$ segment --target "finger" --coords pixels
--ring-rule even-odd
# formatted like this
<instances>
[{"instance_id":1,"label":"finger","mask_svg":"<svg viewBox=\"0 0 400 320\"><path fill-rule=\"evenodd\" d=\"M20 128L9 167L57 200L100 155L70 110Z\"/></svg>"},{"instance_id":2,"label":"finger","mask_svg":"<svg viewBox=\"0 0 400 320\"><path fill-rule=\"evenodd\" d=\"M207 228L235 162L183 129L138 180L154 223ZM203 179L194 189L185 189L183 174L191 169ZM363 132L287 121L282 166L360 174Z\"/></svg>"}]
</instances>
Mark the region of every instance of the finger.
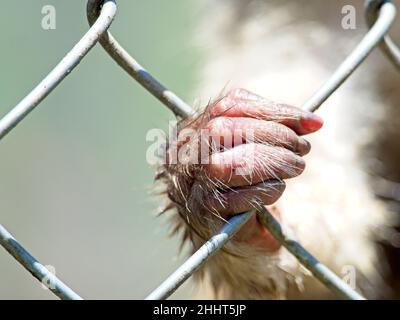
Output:
<instances>
[{"instance_id":1,"label":"finger","mask_svg":"<svg viewBox=\"0 0 400 320\"><path fill-rule=\"evenodd\" d=\"M220 215L225 218L229 215L247 211L254 209L254 200L257 199L266 205L270 205L276 202L280 197L284 191L285 187L285 183L282 181L274 180L270 180L255 185L236 188L221 192L216 192L208 196L205 202L207 209Z\"/></svg>"},{"instance_id":2,"label":"finger","mask_svg":"<svg viewBox=\"0 0 400 320\"><path fill-rule=\"evenodd\" d=\"M302 173L305 167L305 162L301 157L290 151L284 148L278 147L274 147L261 144L252 143L240 145L232 149L219 153L212 154L210 157L210 163L204 167L207 178L214 181L221 186L233 187L256 184L265 180L276 179L280 180L294 177Z\"/></svg>"},{"instance_id":3,"label":"finger","mask_svg":"<svg viewBox=\"0 0 400 320\"><path fill-rule=\"evenodd\" d=\"M269 144L270 145L283 147L301 155L307 154L310 150L311 146L309 142L303 138L299 137L293 130L281 124L273 122L250 118L240 117L218 117L213 119L207 124L204 132L211 137L203 137L206 138L210 138L210 144L216 146L222 145L226 150L246 142L253 142Z\"/></svg>"},{"instance_id":4,"label":"finger","mask_svg":"<svg viewBox=\"0 0 400 320\"><path fill-rule=\"evenodd\" d=\"M273 102L243 89L235 89L227 94L225 97L217 101L210 109L210 113L212 117L224 116L231 117L248 117L270 121L275 121L283 124L291 128L298 134L302 135L314 132L321 128L323 124L322 118L312 113L293 106Z\"/></svg>"}]
</instances>

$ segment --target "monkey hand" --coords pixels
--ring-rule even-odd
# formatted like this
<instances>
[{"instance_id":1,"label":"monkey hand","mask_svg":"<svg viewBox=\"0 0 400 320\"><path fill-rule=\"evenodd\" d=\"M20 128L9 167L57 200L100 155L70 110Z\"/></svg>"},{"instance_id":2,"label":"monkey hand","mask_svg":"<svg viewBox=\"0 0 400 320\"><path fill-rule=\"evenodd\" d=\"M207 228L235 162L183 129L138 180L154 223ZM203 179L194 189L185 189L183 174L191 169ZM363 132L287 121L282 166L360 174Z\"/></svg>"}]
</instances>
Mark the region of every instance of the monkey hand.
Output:
<instances>
[{"instance_id":1,"label":"monkey hand","mask_svg":"<svg viewBox=\"0 0 400 320\"><path fill-rule=\"evenodd\" d=\"M254 199L261 201L266 205L272 205L282 194L285 188L284 180L300 175L306 166L302 157L310 151L310 145L302 136L316 131L324 125L321 118L309 112L287 105L272 102L243 89L236 89L214 102L209 104L199 116L184 120L178 124L175 138L169 141L164 164L158 177L165 182L167 194L170 200L168 209L176 209L174 232L182 231L183 243L189 240L194 250L198 249L204 242L224 224L229 216L253 209ZM224 298L274 298L284 296L288 279L296 279L300 265L280 249L280 245L258 220L257 215L253 215L228 244L209 261L200 274L208 273L215 292L226 291ZM271 206L270 210L279 221L279 212Z\"/></svg>"},{"instance_id":2,"label":"monkey hand","mask_svg":"<svg viewBox=\"0 0 400 320\"><path fill-rule=\"evenodd\" d=\"M179 123L176 139L169 146L165 170L169 178L168 195L175 204L186 222L200 238L207 238L222 222L231 215L247 211L253 209L252 199L257 199L270 206L281 196L285 188L284 179L292 178L302 173L305 167L305 163L302 157L310 151L310 143L301 136L316 131L322 127L323 120L315 114L291 106L272 102L243 89L236 89L209 105L200 116ZM279 245L254 215L235 237L235 240L246 242L270 252L277 250ZM279 215L276 210L271 210L274 214Z\"/></svg>"}]
</instances>

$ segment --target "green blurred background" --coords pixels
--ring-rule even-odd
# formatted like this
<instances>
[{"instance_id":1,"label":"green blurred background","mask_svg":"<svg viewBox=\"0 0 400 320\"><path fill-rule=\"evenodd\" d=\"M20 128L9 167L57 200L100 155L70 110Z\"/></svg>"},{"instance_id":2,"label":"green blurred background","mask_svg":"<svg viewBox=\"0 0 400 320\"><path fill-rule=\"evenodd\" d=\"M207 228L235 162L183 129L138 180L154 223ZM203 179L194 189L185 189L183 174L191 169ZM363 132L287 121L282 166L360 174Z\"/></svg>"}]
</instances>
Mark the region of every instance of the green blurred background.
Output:
<instances>
[{"instance_id":1,"label":"green blurred background","mask_svg":"<svg viewBox=\"0 0 400 320\"><path fill-rule=\"evenodd\" d=\"M156 218L155 214L159 201L151 195L154 171L146 162L145 153L149 143L145 141L146 132L152 128L167 128L171 113L135 82L111 60L100 46L96 46L66 80L31 114L0 143L0 182L1 223L29 250L44 264L54 266L59 277L85 298L104 298L141 299L154 288L184 260L184 255L178 253L177 239L167 240L168 225L165 218ZM0 12L0 29L1 37L0 116L4 115L24 97L60 60L88 29L85 12L86 0L37 0L33 1L15 0L8 2ZM162 0L136 1L119 1L119 11L111 29L114 34L132 55L166 85L190 103L194 100L191 92L195 86L200 54L191 42L198 13L192 1L183 0L168 1ZM53 294L41 288L36 280L1 248L0 253L0 299L54 299ZM43 16L41 12L43 5L53 5L56 9L56 30L43 30L41 26ZM175 294L173 298L189 298L192 290L190 282Z\"/></svg>"}]
</instances>

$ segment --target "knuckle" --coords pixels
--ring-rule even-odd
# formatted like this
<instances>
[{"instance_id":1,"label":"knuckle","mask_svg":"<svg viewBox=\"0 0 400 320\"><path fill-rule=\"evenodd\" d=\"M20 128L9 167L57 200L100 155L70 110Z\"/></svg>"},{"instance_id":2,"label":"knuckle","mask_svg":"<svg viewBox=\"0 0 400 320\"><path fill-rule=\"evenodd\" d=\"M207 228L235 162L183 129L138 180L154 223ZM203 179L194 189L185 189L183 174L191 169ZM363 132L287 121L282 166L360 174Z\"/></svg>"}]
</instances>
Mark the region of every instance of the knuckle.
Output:
<instances>
[{"instance_id":1,"label":"knuckle","mask_svg":"<svg viewBox=\"0 0 400 320\"><path fill-rule=\"evenodd\" d=\"M275 126L276 133L279 138L287 141L294 140L295 137L296 139L296 134L289 128L279 123L275 123L274 122Z\"/></svg>"}]
</instances>

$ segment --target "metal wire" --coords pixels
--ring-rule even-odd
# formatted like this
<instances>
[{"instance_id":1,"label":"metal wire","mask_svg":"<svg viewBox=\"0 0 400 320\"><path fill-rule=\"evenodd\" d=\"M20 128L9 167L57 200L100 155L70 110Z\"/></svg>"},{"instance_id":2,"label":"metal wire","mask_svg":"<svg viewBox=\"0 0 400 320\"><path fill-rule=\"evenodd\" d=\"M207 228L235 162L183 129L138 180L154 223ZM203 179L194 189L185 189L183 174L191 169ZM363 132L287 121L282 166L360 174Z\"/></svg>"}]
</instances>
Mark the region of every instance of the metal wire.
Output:
<instances>
[{"instance_id":1,"label":"metal wire","mask_svg":"<svg viewBox=\"0 0 400 320\"><path fill-rule=\"evenodd\" d=\"M385 2L380 8L378 18L375 23L359 44L336 70L324 85L308 100L303 104L303 108L314 112L353 72L381 40L388 31L394 20L396 13L396 7L390 2ZM308 269L324 284L342 297L349 299L365 299L331 272L326 266L319 262L298 243L294 244L293 240L285 244L291 243L288 249L294 254L304 266ZM164 299L170 295L190 276L189 272L193 273L198 267L185 263L177 270L152 293L147 298L155 298ZM201 259L198 257L196 261L202 265L213 255L206 251L200 249L194 255L198 256L202 255ZM266 219L260 220L268 230L276 230L279 224L276 220ZM232 225L230 231L233 233L239 230L234 226L240 222L234 219L236 216L230 219L228 223ZM253 212L247 212L239 215L242 219L249 219ZM218 237L219 233L225 232L224 227L213 237ZM280 234L271 232L275 236ZM269 213L268 217L273 217ZM282 239L276 238L281 241Z\"/></svg>"},{"instance_id":2,"label":"metal wire","mask_svg":"<svg viewBox=\"0 0 400 320\"><path fill-rule=\"evenodd\" d=\"M23 119L47 96L52 92L55 88L79 63L97 42L102 34L109 28L116 14L116 4L114 0L105 0L99 18L77 44L73 48L49 74L16 106L5 116L0 121L0 140L18 124Z\"/></svg>"},{"instance_id":3,"label":"metal wire","mask_svg":"<svg viewBox=\"0 0 400 320\"><path fill-rule=\"evenodd\" d=\"M273 216L263 205L257 204L258 209L257 213L262 223L279 242L298 259L300 263L304 266L322 283L328 288L342 297L354 300L365 300L365 298L355 291L327 267L320 262L312 255L299 243L293 238L290 234Z\"/></svg>"},{"instance_id":4,"label":"metal wire","mask_svg":"<svg viewBox=\"0 0 400 320\"><path fill-rule=\"evenodd\" d=\"M227 243L232 236L251 218L252 214L241 214L233 217L224 225L218 233L213 236L203 245L173 273L155 290L144 299L148 300L159 300L167 298L196 271L211 257L226 243Z\"/></svg>"},{"instance_id":5,"label":"metal wire","mask_svg":"<svg viewBox=\"0 0 400 320\"><path fill-rule=\"evenodd\" d=\"M115 39L110 32L106 32L100 40L100 43L110 56L130 75L148 91L171 110L174 114L183 118L193 114L193 110L189 105L179 98L176 94L169 90L157 80L132 57ZM89 0L87 4L87 16L90 26L97 19L102 1L100 0Z\"/></svg>"},{"instance_id":6,"label":"metal wire","mask_svg":"<svg viewBox=\"0 0 400 320\"><path fill-rule=\"evenodd\" d=\"M40 84L36 87L14 108L3 118L0 121L0 140L9 132L35 108L79 63L97 42L102 34L109 28L116 14L116 4L114 0L105 0L99 16L97 20L89 30L65 57L61 61L46 77ZM55 289L51 289L52 292L62 299L82 299L52 274L19 244L3 226L0 226L0 244L17 260L40 281L46 277L55 284Z\"/></svg>"},{"instance_id":7,"label":"metal wire","mask_svg":"<svg viewBox=\"0 0 400 320\"><path fill-rule=\"evenodd\" d=\"M399 47L395 44L388 34L386 34L383 39L379 45L380 48L389 59L394 65L398 69L400 69L400 51ZM365 0L365 16L368 26L370 27L374 24L376 20L381 6L383 2L382 0ZM390 1L385 1L388 2Z\"/></svg>"},{"instance_id":8,"label":"metal wire","mask_svg":"<svg viewBox=\"0 0 400 320\"><path fill-rule=\"evenodd\" d=\"M37 279L44 284L48 284L47 287L57 296L61 299L66 300L83 300L80 296L73 291L45 267L32 256L25 248L21 246L15 238L0 224L0 243L15 259Z\"/></svg>"},{"instance_id":9,"label":"metal wire","mask_svg":"<svg viewBox=\"0 0 400 320\"><path fill-rule=\"evenodd\" d=\"M96 43L100 41L103 47L117 63L145 88L176 114L183 118L192 114L193 110L175 94L167 89L152 76L134 59L124 50L107 30L116 14L116 4L114 0L88 0L87 7L88 20L91 27L87 33L77 44L40 84L0 121L0 140L9 132L53 90L77 65ZM337 69L331 77L302 107L308 110L315 111L350 75L361 63L378 43L389 58L399 67L400 56L399 50L387 34L389 29L395 18L396 10L391 1L383 0L366 0L366 14L368 22L371 28L359 44ZM232 217L227 224L198 250L159 287L145 299L164 299L170 295L226 243L250 218L255 213L247 212ZM258 211L261 221L280 242L308 269L324 284L343 297L351 299L364 299L360 294L350 288L331 271L312 256L298 243L293 239L289 237L284 229L262 205ZM52 274L19 244L4 227L0 226L0 244L31 273L39 280L48 279L54 285L52 291L62 299L82 299Z\"/></svg>"},{"instance_id":10,"label":"metal wire","mask_svg":"<svg viewBox=\"0 0 400 320\"><path fill-rule=\"evenodd\" d=\"M396 15L396 7L389 1L381 1L380 2L384 2L382 6L379 7L379 17L368 32L353 51L351 53L336 70L324 85L308 100L302 105L302 108L311 111L316 111L326 99L328 99L336 90L354 71L364 60L378 43L379 43L388 31L393 23Z\"/></svg>"}]
</instances>

